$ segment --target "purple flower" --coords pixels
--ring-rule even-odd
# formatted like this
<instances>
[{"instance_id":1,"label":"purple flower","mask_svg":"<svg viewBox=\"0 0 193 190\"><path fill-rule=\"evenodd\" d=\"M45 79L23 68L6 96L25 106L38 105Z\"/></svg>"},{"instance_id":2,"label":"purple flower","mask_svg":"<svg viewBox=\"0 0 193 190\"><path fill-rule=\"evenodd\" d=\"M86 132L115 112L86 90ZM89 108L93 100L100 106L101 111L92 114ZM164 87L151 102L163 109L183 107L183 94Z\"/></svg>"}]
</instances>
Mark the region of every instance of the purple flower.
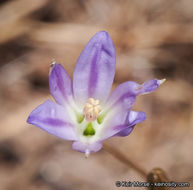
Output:
<instances>
[{"instance_id":1,"label":"purple flower","mask_svg":"<svg viewBox=\"0 0 193 190\"><path fill-rule=\"evenodd\" d=\"M126 136L130 134L136 124L144 121L146 117L144 112L138 112L131 110L132 107L138 95L143 94L150 93L157 89L164 81L155 79L148 81L141 85L131 81L128 81L121 84L110 94L110 91L114 80L116 59L115 50L112 40L107 32L102 31L93 36L85 47L78 60L73 75L73 83L65 70L61 65L54 62L51 66L51 70L49 80L50 92L57 103L47 100L32 111L27 120L28 123L36 126L48 132L49 133L65 140L69 140L74 141L72 145L73 149L84 153L87 155L93 152L99 151L102 147L102 141L114 136Z\"/></svg>"}]
</instances>

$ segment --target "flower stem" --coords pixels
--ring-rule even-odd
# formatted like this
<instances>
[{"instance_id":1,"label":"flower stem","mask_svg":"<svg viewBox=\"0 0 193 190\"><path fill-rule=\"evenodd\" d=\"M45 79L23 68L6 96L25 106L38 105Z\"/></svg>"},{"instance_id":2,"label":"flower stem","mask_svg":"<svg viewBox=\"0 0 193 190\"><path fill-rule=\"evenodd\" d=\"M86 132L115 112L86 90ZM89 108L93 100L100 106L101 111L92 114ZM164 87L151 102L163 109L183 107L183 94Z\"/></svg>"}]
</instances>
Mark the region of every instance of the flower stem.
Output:
<instances>
[{"instance_id":1,"label":"flower stem","mask_svg":"<svg viewBox=\"0 0 193 190\"><path fill-rule=\"evenodd\" d=\"M103 147L104 150L109 153L120 161L125 164L129 167L134 169L137 172L144 178L146 179L147 173L145 171L132 161L126 157L127 156L122 153L122 152L115 148L106 144L104 144Z\"/></svg>"}]
</instances>

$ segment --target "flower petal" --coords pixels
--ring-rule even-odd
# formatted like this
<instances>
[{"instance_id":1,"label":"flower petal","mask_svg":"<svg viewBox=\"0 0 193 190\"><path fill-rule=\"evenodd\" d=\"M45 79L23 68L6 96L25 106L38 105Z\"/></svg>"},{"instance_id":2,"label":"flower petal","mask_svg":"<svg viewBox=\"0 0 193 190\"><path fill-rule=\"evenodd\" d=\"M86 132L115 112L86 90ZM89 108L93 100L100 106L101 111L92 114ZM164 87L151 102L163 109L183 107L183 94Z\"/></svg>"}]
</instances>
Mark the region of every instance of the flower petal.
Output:
<instances>
[{"instance_id":1,"label":"flower petal","mask_svg":"<svg viewBox=\"0 0 193 190\"><path fill-rule=\"evenodd\" d=\"M72 123L69 118L69 116L65 108L51 101L47 100L42 104L32 111L27 120L28 124L32 124L46 131L51 134L63 139L68 140L75 140L77 139L75 131L75 128L74 128Z\"/></svg>"},{"instance_id":2,"label":"flower petal","mask_svg":"<svg viewBox=\"0 0 193 190\"><path fill-rule=\"evenodd\" d=\"M135 125L145 120L146 118L146 116L144 112L142 112L130 111L128 118L129 124L127 128L123 130L116 134L116 136L127 136L131 133L134 128Z\"/></svg>"},{"instance_id":3,"label":"flower petal","mask_svg":"<svg viewBox=\"0 0 193 190\"><path fill-rule=\"evenodd\" d=\"M104 112L108 113L107 114L107 119L104 124L104 130L102 135L102 139L106 139L112 136L116 135L121 136L125 136L129 135L133 128L135 124L145 120L146 117L144 112L138 112L130 111L132 106L135 102L136 98L137 95L144 94L152 92L158 88L160 84L161 84L165 81L161 80L154 79L146 82L142 85L140 85L135 82L130 81L123 83L116 88L110 96L107 102L107 104Z\"/></svg>"},{"instance_id":4,"label":"flower petal","mask_svg":"<svg viewBox=\"0 0 193 190\"><path fill-rule=\"evenodd\" d=\"M125 111L122 111L118 109L119 110L115 110L112 112L108 113L108 114L102 124L103 130L101 132L101 139L104 140L113 136L119 132L127 128L128 124L128 115L129 113L124 110Z\"/></svg>"},{"instance_id":5,"label":"flower petal","mask_svg":"<svg viewBox=\"0 0 193 190\"><path fill-rule=\"evenodd\" d=\"M58 104L63 105L65 105L68 101L69 103L70 98L72 98L72 85L71 80L67 73L63 67L62 65L55 63L51 65L54 67L52 68L51 69L50 75L49 77L49 81L50 91L52 95Z\"/></svg>"},{"instance_id":6,"label":"flower petal","mask_svg":"<svg viewBox=\"0 0 193 190\"><path fill-rule=\"evenodd\" d=\"M130 81L122 83L117 87L115 89L110 96L107 102L107 106L108 108L111 107L118 105L120 105L124 106L127 110L131 108L135 101L137 95L150 93L157 89L165 80L164 79L162 80L153 79L153 80L146 81L145 83L141 85L135 82Z\"/></svg>"},{"instance_id":7,"label":"flower petal","mask_svg":"<svg viewBox=\"0 0 193 190\"><path fill-rule=\"evenodd\" d=\"M129 126L132 126L137 124L145 120L146 119L146 115L145 112L140 111L140 112L133 111L131 110L128 117Z\"/></svg>"},{"instance_id":8,"label":"flower petal","mask_svg":"<svg viewBox=\"0 0 193 190\"><path fill-rule=\"evenodd\" d=\"M115 50L112 40L106 31L101 31L92 37L82 52L78 60L74 71L73 78L73 89L75 100L80 106L84 105L88 98L99 99L101 103L104 103L111 89L115 73L115 65L116 61Z\"/></svg>"},{"instance_id":9,"label":"flower petal","mask_svg":"<svg viewBox=\"0 0 193 190\"><path fill-rule=\"evenodd\" d=\"M162 84L167 80L165 79L160 80L154 79L153 80L149 80L144 83L141 88L139 92L141 94L145 94L150 93L154 91Z\"/></svg>"},{"instance_id":10,"label":"flower petal","mask_svg":"<svg viewBox=\"0 0 193 190\"><path fill-rule=\"evenodd\" d=\"M117 113L116 111L112 116L111 115L104 125L104 131L101 133L103 134L102 137L103 140L109 138L113 136L126 136L130 134L136 124L141 122L145 120L146 118L146 116L144 112L137 112L133 111L125 112L125 110L121 112L120 113L117 109Z\"/></svg>"},{"instance_id":11,"label":"flower petal","mask_svg":"<svg viewBox=\"0 0 193 190\"><path fill-rule=\"evenodd\" d=\"M99 151L102 147L102 143L101 142L89 143L85 143L77 141L73 143L72 147L75 151L76 150L80 152L87 153L95 152Z\"/></svg>"}]
</instances>

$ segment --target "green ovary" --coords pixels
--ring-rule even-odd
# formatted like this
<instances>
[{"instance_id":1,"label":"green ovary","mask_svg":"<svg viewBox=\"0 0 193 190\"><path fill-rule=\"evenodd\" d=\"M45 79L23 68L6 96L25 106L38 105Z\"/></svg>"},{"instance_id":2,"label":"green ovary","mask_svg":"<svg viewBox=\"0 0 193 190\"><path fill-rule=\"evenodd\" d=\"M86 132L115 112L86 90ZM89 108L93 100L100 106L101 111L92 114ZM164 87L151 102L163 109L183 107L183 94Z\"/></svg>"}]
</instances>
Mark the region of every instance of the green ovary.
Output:
<instances>
[{"instance_id":1,"label":"green ovary","mask_svg":"<svg viewBox=\"0 0 193 190\"><path fill-rule=\"evenodd\" d=\"M89 123L83 133L85 136L91 136L95 135L95 131L93 127L92 123Z\"/></svg>"}]
</instances>

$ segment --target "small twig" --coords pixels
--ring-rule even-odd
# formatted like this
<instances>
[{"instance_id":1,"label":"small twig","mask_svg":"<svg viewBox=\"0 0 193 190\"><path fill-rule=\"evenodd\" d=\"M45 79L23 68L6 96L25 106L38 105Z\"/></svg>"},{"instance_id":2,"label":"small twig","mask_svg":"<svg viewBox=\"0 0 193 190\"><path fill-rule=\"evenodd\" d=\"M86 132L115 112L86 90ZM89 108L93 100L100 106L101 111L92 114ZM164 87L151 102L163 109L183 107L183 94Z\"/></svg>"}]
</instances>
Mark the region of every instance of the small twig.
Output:
<instances>
[{"instance_id":1,"label":"small twig","mask_svg":"<svg viewBox=\"0 0 193 190\"><path fill-rule=\"evenodd\" d=\"M146 179L147 177L147 173L136 164L125 156L124 154L115 148L106 144L104 144L103 147L104 150L109 153L120 161L125 164L131 168L132 168L136 171L143 177Z\"/></svg>"}]
</instances>

